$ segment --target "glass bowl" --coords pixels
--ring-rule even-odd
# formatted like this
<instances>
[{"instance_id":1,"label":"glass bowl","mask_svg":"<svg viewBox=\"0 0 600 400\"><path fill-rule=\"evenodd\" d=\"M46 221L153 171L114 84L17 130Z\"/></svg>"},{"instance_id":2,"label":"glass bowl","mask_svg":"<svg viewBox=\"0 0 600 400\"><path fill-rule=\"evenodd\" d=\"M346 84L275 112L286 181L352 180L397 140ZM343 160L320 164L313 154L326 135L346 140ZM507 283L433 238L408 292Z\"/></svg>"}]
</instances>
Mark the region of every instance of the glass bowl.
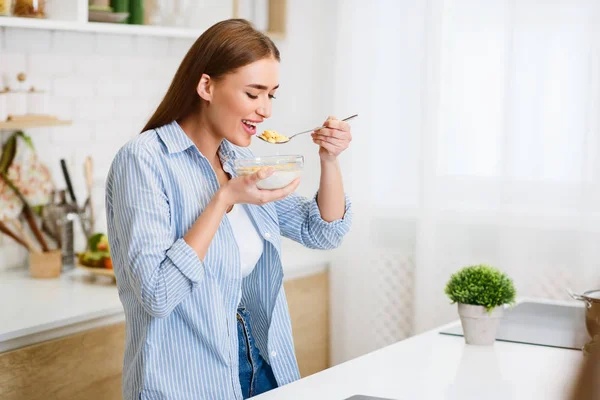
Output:
<instances>
[{"instance_id":1,"label":"glass bowl","mask_svg":"<svg viewBox=\"0 0 600 400\"><path fill-rule=\"evenodd\" d=\"M295 179L301 176L304 164L304 157L301 155L281 155L276 156L269 156L234 160L234 168L238 176L252 175L260 169L270 167L274 169L274 173L269 177L263 180L257 181L257 187L261 189L277 189L282 188L288 185Z\"/></svg>"}]
</instances>

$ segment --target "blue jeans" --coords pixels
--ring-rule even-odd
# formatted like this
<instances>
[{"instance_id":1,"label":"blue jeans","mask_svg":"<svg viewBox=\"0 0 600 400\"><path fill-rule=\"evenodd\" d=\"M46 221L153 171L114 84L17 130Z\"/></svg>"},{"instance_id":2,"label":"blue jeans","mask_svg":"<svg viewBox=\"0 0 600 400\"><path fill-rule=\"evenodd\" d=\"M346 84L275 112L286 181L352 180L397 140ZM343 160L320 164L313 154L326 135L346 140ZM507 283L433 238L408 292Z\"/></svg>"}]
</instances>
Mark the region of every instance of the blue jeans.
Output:
<instances>
[{"instance_id":1,"label":"blue jeans","mask_svg":"<svg viewBox=\"0 0 600 400\"><path fill-rule=\"evenodd\" d=\"M250 325L249 313L244 307L240 307L237 312L239 351L239 378L244 399L266 392L277 387L277 383L270 366L260 354L255 342Z\"/></svg>"}]
</instances>

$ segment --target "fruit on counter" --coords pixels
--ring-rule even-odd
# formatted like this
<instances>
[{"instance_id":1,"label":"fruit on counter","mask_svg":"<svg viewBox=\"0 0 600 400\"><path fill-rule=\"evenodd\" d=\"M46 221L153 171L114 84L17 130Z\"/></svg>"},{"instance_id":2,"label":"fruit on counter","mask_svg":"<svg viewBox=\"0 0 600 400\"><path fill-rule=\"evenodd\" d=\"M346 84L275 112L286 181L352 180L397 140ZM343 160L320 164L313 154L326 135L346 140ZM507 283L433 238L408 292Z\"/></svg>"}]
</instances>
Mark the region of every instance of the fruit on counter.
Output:
<instances>
[{"instance_id":1,"label":"fruit on counter","mask_svg":"<svg viewBox=\"0 0 600 400\"><path fill-rule=\"evenodd\" d=\"M107 235L100 233L96 233L89 237L88 244L88 250L93 252L100 251L104 251L109 252L109 244Z\"/></svg>"},{"instance_id":2,"label":"fruit on counter","mask_svg":"<svg viewBox=\"0 0 600 400\"><path fill-rule=\"evenodd\" d=\"M88 267L112 269L112 261L110 256L110 252L108 238L104 233L96 233L89 238L88 243L88 247L86 251L78 254L78 259L80 264Z\"/></svg>"},{"instance_id":3,"label":"fruit on counter","mask_svg":"<svg viewBox=\"0 0 600 400\"><path fill-rule=\"evenodd\" d=\"M85 266L100 268L105 268L105 260L110 258L110 254L107 252L99 251L93 252L89 250L78 254L78 259L80 263Z\"/></svg>"}]
</instances>

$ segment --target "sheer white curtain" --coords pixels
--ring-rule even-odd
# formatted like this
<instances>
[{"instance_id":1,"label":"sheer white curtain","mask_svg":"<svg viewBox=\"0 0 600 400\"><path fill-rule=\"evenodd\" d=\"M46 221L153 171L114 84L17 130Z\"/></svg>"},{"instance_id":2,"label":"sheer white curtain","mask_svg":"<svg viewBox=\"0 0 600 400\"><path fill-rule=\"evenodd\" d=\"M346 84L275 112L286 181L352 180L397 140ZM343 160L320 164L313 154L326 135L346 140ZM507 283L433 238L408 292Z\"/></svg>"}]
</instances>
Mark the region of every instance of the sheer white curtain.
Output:
<instances>
[{"instance_id":1,"label":"sheer white curtain","mask_svg":"<svg viewBox=\"0 0 600 400\"><path fill-rule=\"evenodd\" d=\"M355 203L356 223L344 247L337 252L332 271L333 362L339 362L456 318L456 312L442 292L450 273L470 263L489 263L512 275L520 296L564 298L566 286L580 291L600 286L600 27L600 3L593 0L424 0L380 1L339 0L336 66L337 110L340 115L356 111L361 115L353 126L355 137L351 152L343 159L349 190Z\"/></svg>"}]
</instances>

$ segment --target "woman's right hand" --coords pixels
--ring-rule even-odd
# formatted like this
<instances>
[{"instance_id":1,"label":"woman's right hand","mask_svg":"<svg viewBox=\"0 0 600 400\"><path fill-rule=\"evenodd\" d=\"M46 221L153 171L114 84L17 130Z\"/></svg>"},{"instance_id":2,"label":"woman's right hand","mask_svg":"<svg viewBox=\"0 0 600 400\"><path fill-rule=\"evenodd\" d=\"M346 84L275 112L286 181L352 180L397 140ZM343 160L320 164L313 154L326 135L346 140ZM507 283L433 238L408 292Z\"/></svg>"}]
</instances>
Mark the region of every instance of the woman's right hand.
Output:
<instances>
[{"instance_id":1,"label":"woman's right hand","mask_svg":"<svg viewBox=\"0 0 600 400\"><path fill-rule=\"evenodd\" d=\"M301 178L296 179L284 188L271 190L263 189L259 189L256 185L258 181L265 179L272 175L274 171L272 168L264 168L251 175L237 177L230 180L220 189L224 200L228 206L241 203L260 205L283 199L297 189Z\"/></svg>"}]
</instances>

